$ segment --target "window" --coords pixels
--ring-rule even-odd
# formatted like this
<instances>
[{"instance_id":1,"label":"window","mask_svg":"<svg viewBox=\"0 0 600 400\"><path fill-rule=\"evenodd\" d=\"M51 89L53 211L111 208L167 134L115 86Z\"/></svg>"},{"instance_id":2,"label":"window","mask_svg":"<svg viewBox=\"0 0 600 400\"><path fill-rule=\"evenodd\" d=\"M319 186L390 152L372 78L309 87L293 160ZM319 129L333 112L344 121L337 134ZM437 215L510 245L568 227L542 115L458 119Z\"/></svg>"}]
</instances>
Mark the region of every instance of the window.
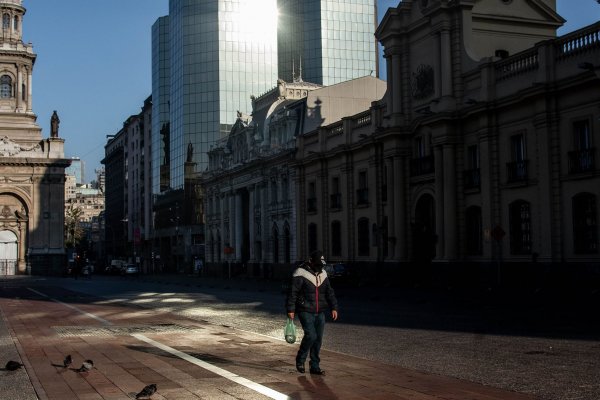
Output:
<instances>
[{"instance_id":1,"label":"window","mask_svg":"<svg viewBox=\"0 0 600 400\"><path fill-rule=\"evenodd\" d=\"M519 181L527 180L527 161L525 157L525 143L523 134L512 135L510 141L512 162L508 163L507 166L508 181L510 182Z\"/></svg>"},{"instance_id":2,"label":"window","mask_svg":"<svg viewBox=\"0 0 600 400\"><path fill-rule=\"evenodd\" d=\"M467 169L466 169L464 174L465 184L465 188L470 189L475 188L479 188L480 184L480 171L479 150L477 145L472 145L467 147L466 162Z\"/></svg>"},{"instance_id":3,"label":"window","mask_svg":"<svg viewBox=\"0 0 600 400\"><path fill-rule=\"evenodd\" d=\"M598 232L597 215L596 196L590 193L582 193L573 197L572 203L573 215L574 251L578 254L593 254L598 253Z\"/></svg>"},{"instance_id":4,"label":"window","mask_svg":"<svg viewBox=\"0 0 600 400\"><path fill-rule=\"evenodd\" d=\"M481 208L476 206L471 206L466 211L466 246L467 244L466 253L469 255L482 255L482 223Z\"/></svg>"},{"instance_id":5,"label":"window","mask_svg":"<svg viewBox=\"0 0 600 400\"><path fill-rule=\"evenodd\" d=\"M367 174L367 170L362 170L364 171L359 171L358 176L357 202L357 205L368 205L368 197Z\"/></svg>"},{"instance_id":6,"label":"window","mask_svg":"<svg viewBox=\"0 0 600 400\"><path fill-rule=\"evenodd\" d=\"M569 173L577 173L591 171L595 170L595 152L592 146L591 139L590 124L588 120L582 120L580 121L576 121L573 125L573 145L574 151L569 152Z\"/></svg>"},{"instance_id":7,"label":"window","mask_svg":"<svg viewBox=\"0 0 600 400\"><path fill-rule=\"evenodd\" d=\"M576 121L573 125L574 143L574 148L577 150L587 150L591 148L590 125L588 120L584 120L580 121Z\"/></svg>"},{"instance_id":8,"label":"window","mask_svg":"<svg viewBox=\"0 0 600 400\"><path fill-rule=\"evenodd\" d=\"M317 184L313 181L314 182L309 182L308 186L307 203L307 211L310 212L316 212L317 210L316 186L316 185Z\"/></svg>"},{"instance_id":9,"label":"window","mask_svg":"<svg viewBox=\"0 0 600 400\"><path fill-rule=\"evenodd\" d=\"M277 185L277 183L274 179L271 183L271 204L276 204L278 200Z\"/></svg>"},{"instance_id":10,"label":"window","mask_svg":"<svg viewBox=\"0 0 600 400\"><path fill-rule=\"evenodd\" d=\"M341 195L340 190L339 177L333 177L331 183L330 207L330 208L335 209L340 209L341 207Z\"/></svg>"},{"instance_id":11,"label":"window","mask_svg":"<svg viewBox=\"0 0 600 400\"><path fill-rule=\"evenodd\" d=\"M357 242L358 240L357 247L359 256L368 256L370 248L370 241L369 222L368 218L362 218L358 220L357 227Z\"/></svg>"},{"instance_id":12,"label":"window","mask_svg":"<svg viewBox=\"0 0 600 400\"><path fill-rule=\"evenodd\" d=\"M315 251L317 250L317 244L318 240L317 233L317 225L313 223L312 223L308 225L308 253L310 254Z\"/></svg>"},{"instance_id":13,"label":"window","mask_svg":"<svg viewBox=\"0 0 600 400\"><path fill-rule=\"evenodd\" d=\"M8 75L3 75L0 79L0 98L11 98L12 96L12 80L10 76Z\"/></svg>"},{"instance_id":14,"label":"window","mask_svg":"<svg viewBox=\"0 0 600 400\"><path fill-rule=\"evenodd\" d=\"M531 218L530 205L527 201L519 200L509 204L510 245L511 254L531 254L531 250L532 246L531 241Z\"/></svg>"},{"instance_id":15,"label":"window","mask_svg":"<svg viewBox=\"0 0 600 400\"><path fill-rule=\"evenodd\" d=\"M342 245L341 234L342 236L341 223L338 221L333 221L331 225L331 242L332 256L342 256Z\"/></svg>"}]
</instances>

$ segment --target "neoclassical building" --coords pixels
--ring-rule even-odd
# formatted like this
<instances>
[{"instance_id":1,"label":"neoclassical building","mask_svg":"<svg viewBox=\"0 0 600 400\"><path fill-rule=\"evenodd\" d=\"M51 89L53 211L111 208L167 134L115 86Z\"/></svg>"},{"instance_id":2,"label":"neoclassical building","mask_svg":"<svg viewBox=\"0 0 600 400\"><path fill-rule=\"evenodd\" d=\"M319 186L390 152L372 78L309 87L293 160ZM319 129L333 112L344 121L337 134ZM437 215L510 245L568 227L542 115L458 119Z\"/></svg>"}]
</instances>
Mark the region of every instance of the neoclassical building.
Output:
<instances>
[{"instance_id":1,"label":"neoclassical building","mask_svg":"<svg viewBox=\"0 0 600 400\"><path fill-rule=\"evenodd\" d=\"M465 277L488 284L508 282L537 285L555 277L554 272L569 271L569 276L584 275L599 266L599 228L600 170L595 159L600 138L600 22L558 38L555 31L564 21L556 12L555 1L439 0L404 1L387 11L375 34L383 46L387 67L387 96L368 110L297 137L298 250L300 258L322 245L329 261L351 262L364 277L375 276L372 271L384 271L402 279L422 279L432 275L456 284Z\"/></svg>"},{"instance_id":2,"label":"neoclassical building","mask_svg":"<svg viewBox=\"0 0 600 400\"><path fill-rule=\"evenodd\" d=\"M335 123L345 116L367 108L374 101L382 98L385 92L385 82L373 77L368 76L326 87L305 82L300 79L290 83L280 80L274 89L257 98L252 98L252 117L239 113L237 120L230 133L209 151L209 167L202 177L205 209L206 263L207 273L224 276L242 274L272 278L280 278L289 273L289 267L299 260L297 236L300 212L296 210L298 194L297 190L299 177L295 159L297 137L324 124Z\"/></svg>"},{"instance_id":3,"label":"neoclassical building","mask_svg":"<svg viewBox=\"0 0 600 400\"><path fill-rule=\"evenodd\" d=\"M42 138L42 133L32 109L32 70L36 58L31 45L22 41L24 9L21 0L0 0L1 29L0 48L0 274L61 274L66 264L64 248L64 196L65 168L69 166L70 160L64 158L64 139L58 138L58 120L52 125L50 138Z\"/></svg>"}]
</instances>

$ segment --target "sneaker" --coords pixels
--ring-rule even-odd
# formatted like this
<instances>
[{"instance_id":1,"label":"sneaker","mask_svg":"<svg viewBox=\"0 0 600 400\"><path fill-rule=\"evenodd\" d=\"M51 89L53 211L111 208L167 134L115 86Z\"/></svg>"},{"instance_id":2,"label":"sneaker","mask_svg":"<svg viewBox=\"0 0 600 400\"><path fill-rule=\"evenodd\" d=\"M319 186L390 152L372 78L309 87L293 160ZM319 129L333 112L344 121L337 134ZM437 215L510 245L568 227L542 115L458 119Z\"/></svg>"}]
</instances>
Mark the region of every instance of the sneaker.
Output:
<instances>
[{"instance_id":1,"label":"sneaker","mask_svg":"<svg viewBox=\"0 0 600 400\"><path fill-rule=\"evenodd\" d=\"M299 373L305 373L305 369L304 365L300 364L296 364L296 368Z\"/></svg>"},{"instance_id":2,"label":"sneaker","mask_svg":"<svg viewBox=\"0 0 600 400\"><path fill-rule=\"evenodd\" d=\"M318 369L310 369L310 374L315 375L319 375L324 376L326 375L324 370Z\"/></svg>"}]
</instances>

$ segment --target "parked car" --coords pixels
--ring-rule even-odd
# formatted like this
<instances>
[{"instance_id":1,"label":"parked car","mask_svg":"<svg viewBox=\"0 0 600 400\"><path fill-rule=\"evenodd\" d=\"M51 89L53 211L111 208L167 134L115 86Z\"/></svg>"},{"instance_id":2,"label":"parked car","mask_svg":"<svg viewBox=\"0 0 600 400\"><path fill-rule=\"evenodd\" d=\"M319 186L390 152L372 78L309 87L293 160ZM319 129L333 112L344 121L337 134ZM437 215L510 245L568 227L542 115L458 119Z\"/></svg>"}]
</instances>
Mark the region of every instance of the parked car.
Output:
<instances>
[{"instance_id":1,"label":"parked car","mask_svg":"<svg viewBox=\"0 0 600 400\"><path fill-rule=\"evenodd\" d=\"M139 274L139 268L137 265L133 264L127 264L122 270L121 274L125 276L138 276Z\"/></svg>"},{"instance_id":2,"label":"parked car","mask_svg":"<svg viewBox=\"0 0 600 400\"><path fill-rule=\"evenodd\" d=\"M126 262L122 260L118 260L114 259L116 260L112 260L110 265L106 267L105 272L105 273L110 274L121 274L126 265Z\"/></svg>"},{"instance_id":3,"label":"parked car","mask_svg":"<svg viewBox=\"0 0 600 400\"><path fill-rule=\"evenodd\" d=\"M325 271L326 271L329 278L333 279L345 277L348 275L348 269L346 265L346 264L341 263L337 263L335 264L326 264L324 267Z\"/></svg>"}]
</instances>

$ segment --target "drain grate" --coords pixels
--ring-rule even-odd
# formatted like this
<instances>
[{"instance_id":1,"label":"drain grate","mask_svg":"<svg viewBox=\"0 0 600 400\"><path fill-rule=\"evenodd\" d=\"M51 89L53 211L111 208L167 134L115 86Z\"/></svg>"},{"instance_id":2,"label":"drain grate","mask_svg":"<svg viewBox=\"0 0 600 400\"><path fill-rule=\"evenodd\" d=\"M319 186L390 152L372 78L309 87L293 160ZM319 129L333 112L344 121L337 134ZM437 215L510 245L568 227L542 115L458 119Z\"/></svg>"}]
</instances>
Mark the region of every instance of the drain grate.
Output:
<instances>
[{"instance_id":1,"label":"drain grate","mask_svg":"<svg viewBox=\"0 0 600 400\"><path fill-rule=\"evenodd\" d=\"M59 336L63 337L84 336L112 336L138 334L156 334L178 332L184 332L182 333L192 332L196 330L203 329L198 327L188 327L176 324L159 324L155 325L140 325L118 326L54 326L53 328Z\"/></svg>"}]
</instances>

